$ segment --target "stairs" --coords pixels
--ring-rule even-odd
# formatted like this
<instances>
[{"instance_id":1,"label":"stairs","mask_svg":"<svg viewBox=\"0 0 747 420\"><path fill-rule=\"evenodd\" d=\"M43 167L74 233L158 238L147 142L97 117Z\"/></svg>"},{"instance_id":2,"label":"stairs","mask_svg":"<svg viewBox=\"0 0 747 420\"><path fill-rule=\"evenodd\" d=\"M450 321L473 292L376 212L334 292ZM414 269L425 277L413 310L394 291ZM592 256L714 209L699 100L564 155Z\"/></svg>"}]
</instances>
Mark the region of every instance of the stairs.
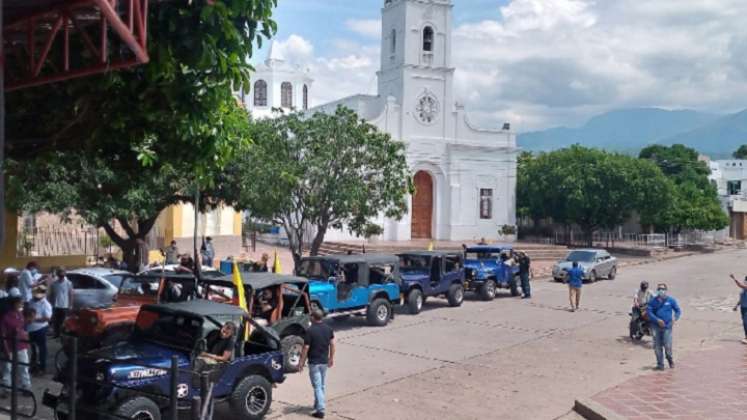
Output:
<instances>
[{"instance_id":1,"label":"stairs","mask_svg":"<svg viewBox=\"0 0 747 420\"><path fill-rule=\"evenodd\" d=\"M378 253L395 254L419 250L424 250L428 248L430 241L414 240L415 241L392 242L376 242L372 243L356 242L324 242L320 248L319 255L335 255L351 253L355 254L360 253ZM557 261L564 257L568 251L567 247L532 243L523 243L519 242L513 244L514 249L525 251L533 261ZM462 243L458 242L445 242L435 241L433 249L443 251L462 251Z\"/></svg>"}]
</instances>

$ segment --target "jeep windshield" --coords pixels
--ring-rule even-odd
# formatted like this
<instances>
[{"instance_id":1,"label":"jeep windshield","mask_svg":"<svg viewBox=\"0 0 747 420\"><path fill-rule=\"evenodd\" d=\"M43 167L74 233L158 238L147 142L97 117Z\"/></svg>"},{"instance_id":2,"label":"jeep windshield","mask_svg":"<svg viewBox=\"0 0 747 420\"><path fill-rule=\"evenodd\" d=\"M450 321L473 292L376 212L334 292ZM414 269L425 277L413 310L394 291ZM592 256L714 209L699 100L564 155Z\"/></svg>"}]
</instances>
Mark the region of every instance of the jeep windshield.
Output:
<instances>
[{"instance_id":1,"label":"jeep windshield","mask_svg":"<svg viewBox=\"0 0 747 420\"><path fill-rule=\"evenodd\" d=\"M124 278L119 289L119 294L137 296L147 296L157 298L160 284L160 279L156 277L128 276Z\"/></svg>"},{"instance_id":2,"label":"jeep windshield","mask_svg":"<svg viewBox=\"0 0 747 420\"><path fill-rule=\"evenodd\" d=\"M303 259L297 269L297 276L313 279L327 279L333 275L334 271L334 262L317 259Z\"/></svg>"},{"instance_id":3,"label":"jeep windshield","mask_svg":"<svg viewBox=\"0 0 747 420\"><path fill-rule=\"evenodd\" d=\"M138 339L156 343L164 346L181 349L191 350L196 342L202 337L202 326L203 322L201 318L178 313L154 311L145 309L141 309L136 320L134 332L134 336Z\"/></svg>"},{"instance_id":4,"label":"jeep windshield","mask_svg":"<svg viewBox=\"0 0 747 420\"><path fill-rule=\"evenodd\" d=\"M468 249L465 254L465 260L495 260L500 259L502 253L498 250L493 250L489 251L485 250L472 250Z\"/></svg>"},{"instance_id":5,"label":"jeep windshield","mask_svg":"<svg viewBox=\"0 0 747 420\"><path fill-rule=\"evenodd\" d=\"M403 273L424 272L429 272L430 268L430 258L426 256L418 255L400 255L400 269Z\"/></svg>"},{"instance_id":6,"label":"jeep windshield","mask_svg":"<svg viewBox=\"0 0 747 420\"><path fill-rule=\"evenodd\" d=\"M571 262L592 262L594 259L595 253L591 251L572 251L567 255L565 260Z\"/></svg>"}]
</instances>

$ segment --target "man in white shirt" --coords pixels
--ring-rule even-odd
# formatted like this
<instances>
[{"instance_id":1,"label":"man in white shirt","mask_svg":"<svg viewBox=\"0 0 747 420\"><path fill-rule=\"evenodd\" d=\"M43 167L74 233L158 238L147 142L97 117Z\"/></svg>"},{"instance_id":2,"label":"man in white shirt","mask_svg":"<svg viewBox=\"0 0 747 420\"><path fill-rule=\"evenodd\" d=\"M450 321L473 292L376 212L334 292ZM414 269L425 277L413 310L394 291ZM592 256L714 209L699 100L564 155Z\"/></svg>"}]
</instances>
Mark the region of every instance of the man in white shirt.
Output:
<instances>
[{"instance_id":1,"label":"man in white shirt","mask_svg":"<svg viewBox=\"0 0 747 420\"><path fill-rule=\"evenodd\" d=\"M60 268L55 271L56 279L51 286L51 295L53 310L53 316L52 321L54 329L54 337L58 338L61 333L63 323L69 312L72 308L73 302L73 285L66 277L65 269Z\"/></svg>"},{"instance_id":2,"label":"man in white shirt","mask_svg":"<svg viewBox=\"0 0 747 420\"><path fill-rule=\"evenodd\" d=\"M31 300L28 304L28 308L32 309L35 314L34 320L26 327L32 347L36 350L34 355L31 359L31 365L35 366L37 374L44 374L46 371L47 349L47 333L49 325L53 312L51 304L46 298L47 292L47 287L42 285L35 288Z\"/></svg>"},{"instance_id":3,"label":"man in white shirt","mask_svg":"<svg viewBox=\"0 0 747 420\"><path fill-rule=\"evenodd\" d=\"M32 297L32 290L36 285L40 277L38 263L32 261L27 264L26 268L21 271L19 278L19 284L18 286L24 303L29 302Z\"/></svg>"}]
</instances>

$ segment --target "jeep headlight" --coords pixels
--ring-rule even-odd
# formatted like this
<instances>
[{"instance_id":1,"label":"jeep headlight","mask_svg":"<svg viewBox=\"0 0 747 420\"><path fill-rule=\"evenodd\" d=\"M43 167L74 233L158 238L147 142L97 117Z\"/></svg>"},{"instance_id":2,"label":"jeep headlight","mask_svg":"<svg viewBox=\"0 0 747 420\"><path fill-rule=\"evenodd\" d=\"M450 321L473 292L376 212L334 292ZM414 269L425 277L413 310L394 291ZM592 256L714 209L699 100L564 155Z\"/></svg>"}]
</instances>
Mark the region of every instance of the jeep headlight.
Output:
<instances>
[{"instance_id":1,"label":"jeep headlight","mask_svg":"<svg viewBox=\"0 0 747 420\"><path fill-rule=\"evenodd\" d=\"M95 380L98 382L104 382L106 376L104 372L97 372L95 376Z\"/></svg>"}]
</instances>

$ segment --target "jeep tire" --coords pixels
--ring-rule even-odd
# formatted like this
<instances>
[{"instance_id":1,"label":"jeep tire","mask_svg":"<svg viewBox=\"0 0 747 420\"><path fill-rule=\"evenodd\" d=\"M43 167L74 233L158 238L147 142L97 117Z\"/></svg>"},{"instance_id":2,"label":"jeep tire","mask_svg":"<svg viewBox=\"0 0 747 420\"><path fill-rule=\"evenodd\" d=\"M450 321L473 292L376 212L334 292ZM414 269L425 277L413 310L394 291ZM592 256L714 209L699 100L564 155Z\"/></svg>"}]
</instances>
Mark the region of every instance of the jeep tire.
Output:
<instances>
[{"instance_id":1,"label":"jeep tire","mask_svg":"<svg viewBox=\"0 0 747 420\"><path fill-rule=\"evenodd\" d=\"M407 304L409 313L415 315L420 313L422 309L424 303L423 294L421 290L415 288L410 291L407 296Z\"/></svg>"},{"instance_id":2,"label":"jeep tire","mask_svg":"<svg viewBox=\"0 0 747 420\"><path fill-rule=\"evenodd\" d=\"M392 308L390 303L387 299L381 298L375 298L368 307L366 315L368 324L372 326L386 326L392 314Z\"/></svg>"},{"instance_id":3,"label":"jeep tire","mask_svg":"<svg viewBox=\"0 0 747 420\"><path fill-rule=\"evenodd\" d=\"M250 375L241 380L235 388L229 399L230 408L235 417L240 419L257 420L262 419L269 410L272 400L272 386L267 379L259 375Z\"/></svg>"},{"instance_id":4,"label":"jeep tire","mask_svg":"<svg viewBox=\"0 0 747 420\"><path fill-rule=\"evenodd\" d=\"M481 299L487 301L491 301L495 298L496 290L496 284L494 280L488 279L480 286L479 293Z\"/></svg>"},{"instance_id":5,"label":"jeep tire","mask_svg":"<svg viewBox=\"0 0 747 420\"><path fill-rule=\"evenodd\" d=\"M464 287L460 284L452 284L449 288L447 295L448 304L452 307L456 307L461 306L464 298Z\"/></svg>"},{"instance_id":6,"label":"jeep tire","mask_svg":"<svg viewBox=\"0 0 747 420\"><path fill-rule=\"evenodd\" d=\"M157 404L148 398L141 396L127 399L114 409L113 414L117 416L135 420L161 420L161 413Z\"/></svg>"},{"instance_id":7,"label":"jeep tire","mask_svg":"<svg viewBox=\"0 0 747 420\"><path fill-rule=\"evenodd\" d=\"M297 335L290 335L285 337L281 341L281 349L283 356L284 371L287 373L294 373L299 371L300 367L300 359L304 344L304 339Z\"/></svg>"}]
</instances>

